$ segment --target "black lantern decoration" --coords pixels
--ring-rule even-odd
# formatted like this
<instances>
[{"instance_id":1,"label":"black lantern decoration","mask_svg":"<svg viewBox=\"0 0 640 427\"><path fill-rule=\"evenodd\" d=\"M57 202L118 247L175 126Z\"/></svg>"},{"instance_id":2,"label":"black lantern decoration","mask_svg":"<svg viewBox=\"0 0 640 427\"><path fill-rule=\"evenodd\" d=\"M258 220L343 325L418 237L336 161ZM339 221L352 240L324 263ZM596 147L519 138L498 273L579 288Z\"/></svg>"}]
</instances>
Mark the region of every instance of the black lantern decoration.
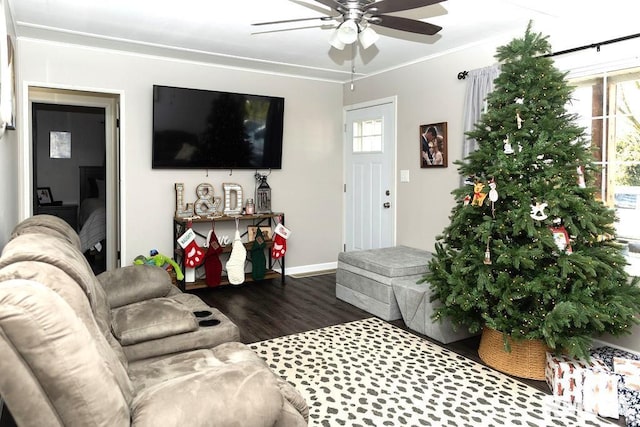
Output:
<instances>
[{"instance_id":1,"label":"black lantern decoration","mask_svg":"<svg viewBox=\"0 0 640 427\"><path fill-rule=\"evenodd\" d=\"M257 172L255 176L259 183L256 189L255 200L255 205L256 213L259 214L271 213L271 189L267 182L267 175L262 175Z\"/></svg>"}]
</instances>

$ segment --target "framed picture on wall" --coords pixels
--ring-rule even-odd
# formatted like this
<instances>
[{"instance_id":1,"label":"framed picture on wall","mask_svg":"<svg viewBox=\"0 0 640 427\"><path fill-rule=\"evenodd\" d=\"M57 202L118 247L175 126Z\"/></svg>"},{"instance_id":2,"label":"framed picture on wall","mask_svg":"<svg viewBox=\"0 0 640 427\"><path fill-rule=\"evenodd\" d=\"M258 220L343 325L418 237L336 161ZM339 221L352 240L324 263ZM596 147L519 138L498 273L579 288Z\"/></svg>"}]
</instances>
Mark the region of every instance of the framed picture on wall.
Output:
<instances>
[{"instance_id":1,"label":"framed picture on wall","mask_svg":"<svg viewBox=\"0 0 640 427\"><path fill-rule=\"evenodd\" d=\"M257 233L259 227L261 231L265 240L272 240L272 233L273 233L271 228L267 226L262 226L258 227L258 226L251 225L247 227L248 241L250 242L255 240Z\"/></svg>"},{"instance_id":2,"label":"framed picture on wall","mask_svg":"<svg viewBox=\"0 0 640 427\"><path fill-rule=\"evenodd\" d=\"M447 122L436 123L421 125L419 129L420 164L422 168L447 167L448 156L447 149Z\"/></svg>"}]
</instances>

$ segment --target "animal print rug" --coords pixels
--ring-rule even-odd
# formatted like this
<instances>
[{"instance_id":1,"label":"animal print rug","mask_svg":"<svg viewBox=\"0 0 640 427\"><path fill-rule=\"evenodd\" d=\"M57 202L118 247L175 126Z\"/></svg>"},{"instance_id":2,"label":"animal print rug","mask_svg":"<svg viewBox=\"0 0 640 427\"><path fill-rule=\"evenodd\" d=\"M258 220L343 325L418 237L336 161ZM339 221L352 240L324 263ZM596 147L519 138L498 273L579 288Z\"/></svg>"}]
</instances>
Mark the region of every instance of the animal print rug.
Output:
<instances>
[{"instance_id":1,"label":"animal print rug","mask_svg":"<svg viewBox=\"0 0 640 427\"><path fill-rule=\"evenodd\" d=\"M594 415L556 404L553 398L519 381L434 344L411 333L376 318L370 318L256 343L250 345L275 371L298 389L306 399L310 409L309 426L535 426L609 426L613 424Z\"/></svg>"}]
</instances>

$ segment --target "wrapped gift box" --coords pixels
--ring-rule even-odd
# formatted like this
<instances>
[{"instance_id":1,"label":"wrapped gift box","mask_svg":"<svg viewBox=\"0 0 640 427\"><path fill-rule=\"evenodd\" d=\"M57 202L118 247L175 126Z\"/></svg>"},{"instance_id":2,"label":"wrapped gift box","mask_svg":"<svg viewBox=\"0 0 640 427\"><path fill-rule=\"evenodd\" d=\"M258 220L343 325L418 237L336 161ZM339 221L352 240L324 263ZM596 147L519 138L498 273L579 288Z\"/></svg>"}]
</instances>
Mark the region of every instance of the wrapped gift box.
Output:
<instances>
[{"instance_id":1,"label":"wrapped gift box","mask_svg":"<svg viewBox=\"0 0 640 427\"><path fill-rule=\"evenodd\" d=\"M553 394L561 400L580 406L583 401L583 387L585 371L593 371L594 369L600 371L607 371L606 365L600 359L592 359L590 363L583 360L576 359L565 355L554 355L548 352L546 356L545 378ZM601 381L601 379L594 378L593 381Z\"/></svg>"},{"instance_id":2,"label":"wrapped gift box","mask_svg":"<svg viewBox=\"0 0 640 427\"><path fill-rule=\"evenodd\" d=\"M629 427L640 427L640 355L610 347L600 347L591 351L592 360L599 359L606 365L609 370L619 376L620 380L618 387L618 394L619 414L625 416L626 425Z\"/></svg>"},{"instance_id":3,"label":"wrapped gift box","mask_svg":"<svg viewBox=\"0 0 640 427\"><path fill-rule=\"evenodd\" d=\"M629 359L622 357L613 357L614 373L621 375L621 382L619 388L619 397L620 405L622 410L621 414L625 416L627 426L632 427L640 427L640 360Z\"/></svg>"},{"instance_id":4,"label":"wrapped gift box","mask_svg":"<svg viewBox=\"0 0 640 427\"><path fill-rule=\"evenodd\" d=\"M605 369L588 369L582 371L583 376L582 393L583 391L582 407L584 410L602 416L617 419L619 418L619 399L618 392L619 376Z\"/></svg>"},{"instance_id":5,"label":"wrapped gift box","mask_svg":"<svg viewBox=\"0 0 640 427\"><path fill-rule=\"evenodd\" d=\"M613 368L614 372L623 376L624 376L624 385L631 390L640 391L640 360L637 360L620 357L613 357Z\"/></svg>"}]
</instances>

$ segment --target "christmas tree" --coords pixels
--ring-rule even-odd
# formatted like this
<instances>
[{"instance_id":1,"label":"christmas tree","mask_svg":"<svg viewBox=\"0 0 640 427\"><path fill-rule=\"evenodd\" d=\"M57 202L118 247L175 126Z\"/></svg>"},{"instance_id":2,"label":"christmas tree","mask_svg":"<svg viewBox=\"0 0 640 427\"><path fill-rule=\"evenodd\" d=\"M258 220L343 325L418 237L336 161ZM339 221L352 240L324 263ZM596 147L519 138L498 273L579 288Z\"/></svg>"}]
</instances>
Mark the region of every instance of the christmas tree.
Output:
<instances>
[{"instance_id":1,"label":"christmas tree","mask_svg":"<svg viewBox=\"0 0 640 427\"><path fill-rule=\"evenodd\" d=\"M632 325L640 321L634 316L640 312L640 291L637 278L631 279L625 271L626 262L620 245L615 240L615 213L597 199L594 183L597 170L584 130L575 124L576 117L565 110L573 92L565 80L566 74L554 68L552 60L543 55L552 52L547 37L532 32L530 23L524 37L499 48L495 57L501 62L501 74L495 79L495 90L487 97L488 109L468 136L477 140L479 148L457 164L467 184L452 192L458 202L452 210L451 222L437 239L436 252L429 264L430 270L422 279L431 285L434 299L442 303L433 316L436 320L446 317L476 333L485 326L501 332L514 340L529 339L543 340L553 351L567 351L570 355L588 359L592 337L606 332L616 336L629 332Z\"/></svg>"}]
</instances>

